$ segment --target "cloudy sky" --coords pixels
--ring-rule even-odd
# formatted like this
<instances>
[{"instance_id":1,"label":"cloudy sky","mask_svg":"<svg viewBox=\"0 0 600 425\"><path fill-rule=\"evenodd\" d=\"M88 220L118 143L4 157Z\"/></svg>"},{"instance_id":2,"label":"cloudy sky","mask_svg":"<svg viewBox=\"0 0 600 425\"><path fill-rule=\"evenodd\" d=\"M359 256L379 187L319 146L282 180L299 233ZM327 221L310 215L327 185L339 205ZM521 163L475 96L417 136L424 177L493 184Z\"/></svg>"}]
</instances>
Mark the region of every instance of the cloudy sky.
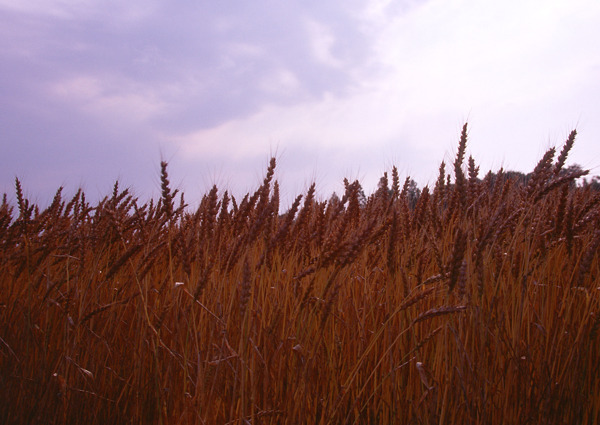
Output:
<instances>
[{"instance_id":1,"label":"cloudy sky","mask_svg":"<svg viewBox=\"0 0 600 425\"><path fill-rule=\"evenodd\" d=\"M529 172L548 147L561 144L574 127L580 132L569 160L600 174L600 2L596 0L288 0L220 1L192 0L0 0L0 190L13 196L15 175L24 183L28 197L46 203L61 184L70 195L81 185L91 199L107 195L116 179L143 198L159 195L159 165L161 158L169 161L172 185L184 190L191 204L213 184L240 194L258 187L271 155L278 157L278 177L288 198L304 191L313 180L324 197L342 188L342 178L360 179L369 194L384 171L396 164L403 177L409 175L423 185L435 181L440 160L452 161L462 124L469 121L469 151L484 170L504 168Z\"/></svg>"}]
</instances>

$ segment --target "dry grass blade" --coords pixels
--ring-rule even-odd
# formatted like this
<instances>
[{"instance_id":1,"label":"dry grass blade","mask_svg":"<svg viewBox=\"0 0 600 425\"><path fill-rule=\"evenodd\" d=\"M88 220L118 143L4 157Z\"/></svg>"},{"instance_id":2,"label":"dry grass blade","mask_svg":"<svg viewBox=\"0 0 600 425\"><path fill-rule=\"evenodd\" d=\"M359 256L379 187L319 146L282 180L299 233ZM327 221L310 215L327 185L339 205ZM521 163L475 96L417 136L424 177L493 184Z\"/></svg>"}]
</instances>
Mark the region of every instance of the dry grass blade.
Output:
<instances>
[{"instance_id":1,"label":"dry grass blade","mask_svg":"<svg viewBox=\"0 0 600 425\"><path fill-rule=\"evenodd\" d=\"M412 325L436 317L451 314L463 311L468 307L463 305L461 306L449 306L431 309L421 314L415 319L413 320Z\"/></svg>"},{"instance_id":2,"label":"dry grass blade","mask_svg":"<svg viewBox=\"0 0 600 425\"><path fill-rule=\"evenodd\" d=\"M241 317L244 317L247 309L248 304L250 299L252 286L251 281L251 273L248 259L246 259L244 263L242 279L240 283L239 309L240 311Z\"/></svg>"},{"instance_id":3,"label":"dry grass blade","mask_svg":"<svg viewBox=\"0 0 600 425\"><path fill-rule=\"evenodd\" d=\"M575 282L577 287L584 287L584 281L586 276L590 271L594 257L595 257L599 247L600 247L600 230L596 230L596 231L592 240L585 252L580 262L576 276L578 277Z\"/></svg>"},{"instance_id":4,"label":"dry grass blade","mask_svg":"<svg viewBox=\"0 0 600 425\"><path fill-rule=\"evenodd\" d=\"M452 256L448 265L447 268L449 276L449 289L451 292L458 281L461 265L463 261L467 245L467 235L459 228L456 233L453 246Z\"/></svg>"},{"instance_id":5,"label":"dry grass blade","mask_svg":"<svg viewBox=\"0 0 600 425\"><path fill-rule=\"evenodd\" d=\"M111 266L111 267L106 274L106 280L111 279L123 265L141 250L143 246L141 245L133 245L128 248Z\"/></svg>"}]
</instances>

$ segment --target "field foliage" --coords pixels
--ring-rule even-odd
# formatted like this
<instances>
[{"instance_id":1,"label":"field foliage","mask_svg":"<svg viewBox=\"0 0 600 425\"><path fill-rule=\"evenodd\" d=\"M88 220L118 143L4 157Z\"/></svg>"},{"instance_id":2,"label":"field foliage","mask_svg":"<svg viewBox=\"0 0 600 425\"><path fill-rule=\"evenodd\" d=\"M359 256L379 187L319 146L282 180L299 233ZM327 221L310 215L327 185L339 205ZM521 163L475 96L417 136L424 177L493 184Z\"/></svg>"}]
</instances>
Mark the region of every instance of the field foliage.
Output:
<instances>
[{"instance_id":1,"label":"field foliage","mask_svg":"<svg viewBox=\"0 0 600 425\"><path fill-rule=\"evenodd\" d=\"M600 418L600 262L600 192L575 182L586 172L564 167L576 135L573 131L559 153L550 148L524 183L501 172L481 176L473 158L465 159L468 127L464 125L454 164L441 164L437 183L415 195L408 178L402 183L395 167L381 178L378 190L364 199L359 181L345 181L345 194L320 201L314 185L296 199L289 210L280 212L278 183L274 181L275 159L271 160L261 187L239 200L213 186L193 212L169 183L166 163L161 163L161 198L144 204L116 183L112 194L92 206L81 191L65 200L60 189L45 210L29 202L16 180L16 205L0 204L0 423L15 424L501 424L593 424Z\"/></svg>"}]
</instances>

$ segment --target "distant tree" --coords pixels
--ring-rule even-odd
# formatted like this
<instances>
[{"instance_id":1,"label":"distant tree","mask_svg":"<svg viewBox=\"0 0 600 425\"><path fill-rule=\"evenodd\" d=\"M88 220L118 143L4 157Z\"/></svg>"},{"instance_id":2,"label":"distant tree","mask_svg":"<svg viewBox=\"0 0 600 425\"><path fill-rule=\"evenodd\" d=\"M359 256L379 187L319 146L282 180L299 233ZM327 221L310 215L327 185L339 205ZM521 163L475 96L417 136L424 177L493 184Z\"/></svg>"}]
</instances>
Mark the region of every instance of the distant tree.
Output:
<instances>
[{"instance_id":1,"label":"distant tree","mask_svg":"<svg viewBox=\"0 0 600 425\"><path fill-rule=\"evenodd\" d=\"M346 191L344 196L347 196L349 192L348 192L352 187L352 190L356 190L356 194L359 206L364 207L367 202L367 198L365 194L364 189L357 179L351 184L346 177L343 181ZM336 198L341 202L339 198L336 193Z\"/></svg>"},{"instance_id":2,"label":"distant tree","mask_svg":"<svg viewBox=\"0 0 600 425\"><path fill-rule=\"evenodd\" d=\"M593 176L589 182L588 183L587 179L583 179L583 187L588 186L594 191L600 191L600 176Z\"/></svg>"},{"instance_id":3,"label":"distant tree","mask_svg":"<svg viewBox=\"0 0 600 425\"><path fill-rule=\"evenodd\" d=\"M415 209L414 208L421 194L421 188L420 190L416 181L412 179L410 179L408 184L406 196L407 196L408 202L411 209Z\"/></svg>"},{"instance_id":4,"label":"distant tree","mask_svg":"<svg viewBox=\"0 0 600 425\"><path fill-rule=\"evenodd\" d=\"M335 191L334 191L330 197L328 203L329 205L333 206L337 206L341 201L339 197Z\"/></svg>"},{"instance_id":5,"label":"distant tree","mask_svg":"<svg viewBox=\"0 0 600 425\"><path fill-rule=\"evenodd\" d=\"M561 176L571 174L580 173L585 171L581 165L577 164L573 164L563 169L562 168L559 174ZM572 188L573 187L577 185L577 181L573 181L571 184ZM583 182L582 180L582 184L586 184Z\"/></svg>"},{"instance_id":6,"label":"distant tree","mask_svg":"<svg viewBox=\"0 0 600 425\"><path fill-rule=\"evenodd\" d=\"M525 174L519 171L507 170L509 171L502 171L495 173L489 171L483 180L491 182L494 186L498 181L501 183L509 179L511 179L517 183L523 185L528 183L532 176L532 173ZM558 176L562 176L579 173L584 171L583 167L578 164L573 164L561 169ZM582 181L582 185L592 185L592 189L596 190L600 190L600 176L593 177L591 182L587 182L584 178ZM570 184L574 186L577 184L575 180ZM553 178L553 175L549 175L549 179Z\"/></svg>"},{"instance_id":7,"label":"distant tree","mask_svg":"<svg viewBox=\"0 0 600 425\"><path fill-rule=\"evenodd\" d=\"M364 190L360 184L359 183L358 195L359 205L364 206L365 206L367 202L367 198L365 194Z\"/></svg>"},{"instance_id":8,"label":"distant tree","mask_svg":"<svg viewBox=\"0 0 600 425\"><path fill-rule=\"evenodd\" d=\"M388 199L393 196L393 190L389 187L389 183L388 179L387 172L384 172L383 176L380 179L378 183L377 189L374 195L375 196L379 197L383 196L383 199Z\"/></svg>"},{"instance_id":9,"label":"distant tree","mask_svg":"<svg viewBox=\"0 0 600 425\"><path fill-rule=\"evenodd\" d=\"M377 192L382 191L386 192L391 193L389 188L388 185L388 181L387 172L384 172L384 174L380 179L378 183L378 187Z\"/></svg>"},{"instance_id":10,"label":"distant tree","mask_svg":"<svg viewBox=\"0 0 600 425\"><path fill-rule=\"evenodd\" d=\"M515 181L520 184L526 184L529 180L531 176L531 173L527 174L518 171L508 170L503 173L504 175L504 179L511 179Z\"/></svg>"},{"instance_id":11,"label":"distant tree","mask_svg":"<svg viewBox=\"0 0 600 425\"><path fill-rule=\"evenodd\" d=\"M562 168L559 174L564 175L584 171L583 167L581 165L577 164L572 164L571 166L565 167Z\"/></svg>"}]
</instances>

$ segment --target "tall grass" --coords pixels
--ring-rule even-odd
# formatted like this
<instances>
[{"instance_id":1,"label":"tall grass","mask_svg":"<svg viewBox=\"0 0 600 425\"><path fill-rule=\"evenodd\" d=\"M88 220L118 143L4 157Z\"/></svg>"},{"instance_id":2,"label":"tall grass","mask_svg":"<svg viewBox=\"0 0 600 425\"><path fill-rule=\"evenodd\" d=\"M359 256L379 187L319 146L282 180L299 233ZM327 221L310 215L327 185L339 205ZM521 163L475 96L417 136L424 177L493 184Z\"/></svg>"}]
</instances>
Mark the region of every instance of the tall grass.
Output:
<instances>
[{"instance_id":1,"label":"tall grass","mask_svg":"<svg viewBox=\"0 0 600 425\"><path fill-rule=\"evenodd\" d=\"M472 157L464 164L467 136L465 124L451 175L446 175L443 162L436 185L412 199L407 178L403 189L394 167L391 188L385 173L378 190L361 203L359 183L346 181L343 198L319 201L314 184L285 212L280 212L278 183L274 181L275 159L270 163L262 186L239 200L213 186L193 212L170 186L166 162L161 164L161 199L143 204L116 183L112 195L91 206L81 191L66 200L59 188L50 206L42 211L26 199L16 179L16 207L3 200L0 215L0 423L173 424L405 424L596 423L600 417L600 261L600 193L573 183L585 173L562 169L576 134L572 133L555 162L555 149L548 150L525 185L498 173L481 177Z\"/></svg>"}]
</instances>

